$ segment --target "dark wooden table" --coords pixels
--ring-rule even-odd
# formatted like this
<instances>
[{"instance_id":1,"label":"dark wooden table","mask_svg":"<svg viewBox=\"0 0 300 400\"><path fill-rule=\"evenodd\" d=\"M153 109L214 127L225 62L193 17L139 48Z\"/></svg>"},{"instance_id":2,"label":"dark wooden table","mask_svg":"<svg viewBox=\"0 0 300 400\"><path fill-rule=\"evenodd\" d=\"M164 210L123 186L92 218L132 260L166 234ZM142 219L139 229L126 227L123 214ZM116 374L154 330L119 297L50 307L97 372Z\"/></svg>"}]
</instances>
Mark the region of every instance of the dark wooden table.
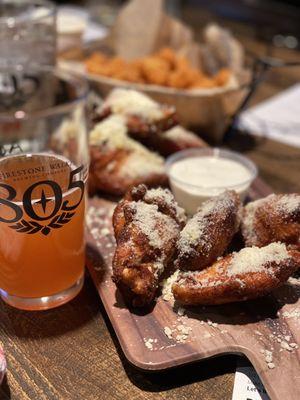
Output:
<instances>
[{"instance_id":1,"label":"dark wooden table","mask_svg":"<svg viewBox=\"0 0 300 400\"><path fill-rule=\"evenodd\" d=\"M227 400L231 399L235 367L237 357L233 356L220 357L161 373L144 373L131 366L125 359L91 280L87 278L84 288L78 297L67 305L57 309L39 313L18 311L0 302L0 341L4 346L8 363L8 373L3 385L0 389L0 399L29 400L69 399L73 400L108 399L148 399ZM278 192L300 191L300 150L264 139L240 135L235 135L228 144L232 147L241 151L257 163L262 177ZM289 70L279 70L271 73L253 101L256 102L269 96L298 81L300 77L300 68ZM248 30L241 29L241 38L247 46L260 51L264 46L252 39ZM191 24L198 22L195 13L189 17ZM293 55L299 58L299 53Z\"/></svg>"}]
</instances>

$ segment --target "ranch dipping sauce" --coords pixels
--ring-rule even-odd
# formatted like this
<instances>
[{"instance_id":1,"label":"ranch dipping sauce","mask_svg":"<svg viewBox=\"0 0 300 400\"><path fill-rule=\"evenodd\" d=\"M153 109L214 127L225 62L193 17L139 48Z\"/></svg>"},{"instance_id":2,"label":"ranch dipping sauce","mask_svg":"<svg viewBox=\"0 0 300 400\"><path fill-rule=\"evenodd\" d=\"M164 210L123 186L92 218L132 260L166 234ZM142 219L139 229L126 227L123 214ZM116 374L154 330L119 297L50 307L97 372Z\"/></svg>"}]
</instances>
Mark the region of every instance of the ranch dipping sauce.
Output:
<instances>
[{"instance_id":1,"label":"ranch dipping sauce","mask_svg":"<svg viewBox=\"0 0 300 400\"><path fill-rule=\"evenodd\" d=\"M174 156L171 156L167 162L167 167L171 188L178 203L185 209L188 214L194 214L202 202L225 191L227 189L235 190L240 196L243 201L250 185L256 175L256 167L251 161L235 153L224 150L214 149L193 149L178 153Z\"/></svg>"}]
</instances>

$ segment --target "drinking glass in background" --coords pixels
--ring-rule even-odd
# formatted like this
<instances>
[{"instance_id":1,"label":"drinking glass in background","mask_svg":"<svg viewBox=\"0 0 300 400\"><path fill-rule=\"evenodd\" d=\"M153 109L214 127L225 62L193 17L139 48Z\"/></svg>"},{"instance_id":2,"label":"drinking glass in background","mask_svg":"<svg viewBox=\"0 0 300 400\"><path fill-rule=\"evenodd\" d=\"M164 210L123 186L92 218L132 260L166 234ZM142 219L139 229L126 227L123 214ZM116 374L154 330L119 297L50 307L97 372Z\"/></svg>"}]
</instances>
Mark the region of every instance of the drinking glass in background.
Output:
<instances>
[{"instance_id":1,"label":"drinking glass in background","mask_svg":"<svg viewBox=\"0 0 300 400\"><path fill-rule=\"evenodd\" d=\"M26 67L33 64L53 66L56 61L56 7L51 1L45 0L1 0L0 5L0 67L11 66L19 66Z\"/></svg>"},{"instance_id":2,"label":"drinking glass in background","mask_svg":"<svg viewBox=\"0 0 300 400\"><path fill-rule=\"evenodd\" d=\"M32 68L28 71L10 68L0 73L10 79L9 88L14 88L13 92L0 87L0 295L5 302L20 309L37 310L55 307L68 301L78 294L83 284L85 256L84 225L85 203L85 191L88 173L88 153L85 118L86 83L76 76L47 68Z\"/></svg>"},{"instance_id":3,"label":"drinking glass in background","mask_svg":"<svg viewBox=\"0 0 300 400\"><path fill-rule=\"evenodd\" d=\"M121 0L89 0L87 4L88 9L92 19L94 22L98 23L107 28L111 28L113 25L119 12L122 5L123 4Z\"/></svg>"}]
</instances>

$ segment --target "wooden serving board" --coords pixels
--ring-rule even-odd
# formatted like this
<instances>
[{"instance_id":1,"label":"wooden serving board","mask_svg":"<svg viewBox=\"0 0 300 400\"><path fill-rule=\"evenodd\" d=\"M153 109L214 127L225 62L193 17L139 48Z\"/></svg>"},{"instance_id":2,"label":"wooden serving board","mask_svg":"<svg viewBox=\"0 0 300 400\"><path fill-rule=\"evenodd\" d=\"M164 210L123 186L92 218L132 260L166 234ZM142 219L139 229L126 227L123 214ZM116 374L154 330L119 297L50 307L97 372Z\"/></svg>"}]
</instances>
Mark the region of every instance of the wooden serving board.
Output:
<instances>
[{"instance_id":1,"label":"wooden serving board","mask_svg":"<svg viewBox=\"0 0 300 400\"><path fill-rule=\"evenodd\" d=\"M236 353L245 355L252 363L272 400L295 400L300 398L300 385L299 350L295 344L300 343L300 282L294 279L268 296L257 300L220 306L192 308L185 308L185 315L180 316L176 305L159 298L151 311L145 312L134 310L128 310L120 293L111 280L111 267L115 244L111 222L111 218L115 203L98 198L91 199L87 218L88 228L88 241L87 262L88 268L119 340L124 353L128 360L137 367L149 371L162 370L221 354ZM253 185L249 195L252 200L270 194L271 189L258 178ZM189 330L188 338L181 343L175 338L182 333L182 325ZM172 338L168 337L165 332L166 326L172 330Z\"/></svg>"}]
</instances>

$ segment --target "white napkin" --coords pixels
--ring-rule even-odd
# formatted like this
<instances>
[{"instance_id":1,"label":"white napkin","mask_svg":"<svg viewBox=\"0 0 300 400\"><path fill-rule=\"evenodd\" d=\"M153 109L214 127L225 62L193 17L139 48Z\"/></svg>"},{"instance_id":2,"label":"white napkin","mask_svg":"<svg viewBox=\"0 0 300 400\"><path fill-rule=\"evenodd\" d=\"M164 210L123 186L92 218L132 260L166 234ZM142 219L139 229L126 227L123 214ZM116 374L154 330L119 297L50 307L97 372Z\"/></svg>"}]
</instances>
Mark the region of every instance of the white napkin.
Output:
<instances>
[{"instance_id":1,"label":"white napkin","mask_svg":"<svg viewBox=\"0 0 300 400\"><path fill-rule=\"evenodd\" d=\"M297 147L300 147L300 84L296 84L288 89L273 97L243 112L240 117L238 122L238 126L240 129L244 129L255 135L262 136Z\"/></svg>"}]
</instances>

